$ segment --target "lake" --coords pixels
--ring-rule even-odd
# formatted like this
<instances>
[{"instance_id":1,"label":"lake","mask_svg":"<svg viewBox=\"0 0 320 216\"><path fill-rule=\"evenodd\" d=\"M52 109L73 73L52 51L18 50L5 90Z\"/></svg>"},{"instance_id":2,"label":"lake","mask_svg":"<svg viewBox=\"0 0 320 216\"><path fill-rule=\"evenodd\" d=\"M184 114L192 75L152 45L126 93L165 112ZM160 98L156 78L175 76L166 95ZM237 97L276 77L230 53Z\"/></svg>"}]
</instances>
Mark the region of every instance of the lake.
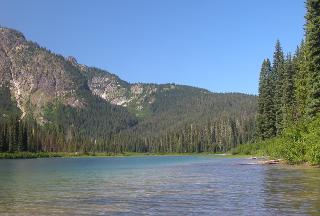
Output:
<instances>
[{"instance_id":1,"label":"lake","mask_svg":"<svg viewBox=\"0 0 320 216\"><path fill-rule=\"evenodd\" d=\"M320 215L320 169L277 165L243 165L241 164L254 162L248 159L192 156L147 156L143 157L74 158L58 158L15 160L0 160L0 215L260 215Z\"/></svg>"}]
</instances>

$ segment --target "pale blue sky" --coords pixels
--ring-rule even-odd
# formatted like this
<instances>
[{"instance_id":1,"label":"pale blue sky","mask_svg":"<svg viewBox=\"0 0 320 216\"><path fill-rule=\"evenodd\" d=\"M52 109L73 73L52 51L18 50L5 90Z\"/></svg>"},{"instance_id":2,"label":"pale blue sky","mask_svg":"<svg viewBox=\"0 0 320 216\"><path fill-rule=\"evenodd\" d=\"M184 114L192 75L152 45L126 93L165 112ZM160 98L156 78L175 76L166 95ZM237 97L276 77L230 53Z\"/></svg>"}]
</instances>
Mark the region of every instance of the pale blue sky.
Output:
<instances>
[{"instance_id":1,"label":"pale blue sky","mask_svg":"<svg viewBox=\"0 0 320 216\"><path fill-rule=\"evenodd\" d=\"M16 0L0 0L0 25L16 29L24 33L27 38L40 44L57 53L67 56L71 55L77 58L78 62L91 66L95 66L109 71L116 74L126 81L133 82L173 83L190 85L204 88L216 92L232 92L257 93L258 77L261 63L265 57L272 57L275 42L278 38L282 43L284 50L293 52L303 37L303 29L305 8L303 0L103 0L30 0L26 1Z\"/></svg>"}]
</instances>

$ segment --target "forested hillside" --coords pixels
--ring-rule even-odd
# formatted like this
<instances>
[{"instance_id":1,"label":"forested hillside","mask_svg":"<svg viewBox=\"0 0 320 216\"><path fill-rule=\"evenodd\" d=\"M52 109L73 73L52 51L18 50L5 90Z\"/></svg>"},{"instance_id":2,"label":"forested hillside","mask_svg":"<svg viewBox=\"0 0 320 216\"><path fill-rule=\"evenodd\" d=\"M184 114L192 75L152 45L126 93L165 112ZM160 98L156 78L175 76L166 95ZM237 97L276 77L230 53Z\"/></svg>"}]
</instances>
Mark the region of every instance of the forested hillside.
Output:
<instances>
[{"instance_id":1,"label":"forested hillside","mask_svg":"<svg viewBox=\"0 0 320 216\"><path fill-rule=\"evenodd\" d=\"M173 84L147 84L139 83L131 84L106 71L80 64L72 57L65 58L55 54L26 39L20 32L6 28L0 28L0 119L0 148L2 152L28 151L77 152L150 152L199 152L208 151L213 152L224 151L243 143L251 141L255 136L256 97L238 93L212 93L206 90L192 87Z\"/></svg>"},{"instance_id":2,"label":"forested hillside","mask_svg":"<svg viewBox=\"0 0 320 216\"><path fill-rule=\"evenodd\" d=\"M176 90L156 95L156 102L151 105L151 116L128 130L122 131L120 136L117 137L117 142L126 144L126 148L136 148L136 145L129 145L133 143L144 143L142 147L154 152L211 152L224 151L243 143L246 143L254 139L256 103L254 99L248 95L232 93L226 94L213 94L206 91L199 93L199 89L183 86L176 86ZM126 141L121 141L124 137Z\"/></svg>"},{"instance_id":3,"label":"forested hillside","mask_svg":"<svg viewBox=\"0 0 320 216\"><path fill-rule=\"evenodd\" d=\"M305 37L293 55L289 54L285 55L279 41L276 42L273 60L265 59L262 65L260 76L258 106L257 130L260 140L266 140L255 145L247 145L240 148L236 151L244 151L248 153L260 153L274 156L284 158L291 162L309 162L313 164L320 164L320 54L320 0L307 0L306 5L307 13L305 17Z\"/></svg>"}]
</instances>

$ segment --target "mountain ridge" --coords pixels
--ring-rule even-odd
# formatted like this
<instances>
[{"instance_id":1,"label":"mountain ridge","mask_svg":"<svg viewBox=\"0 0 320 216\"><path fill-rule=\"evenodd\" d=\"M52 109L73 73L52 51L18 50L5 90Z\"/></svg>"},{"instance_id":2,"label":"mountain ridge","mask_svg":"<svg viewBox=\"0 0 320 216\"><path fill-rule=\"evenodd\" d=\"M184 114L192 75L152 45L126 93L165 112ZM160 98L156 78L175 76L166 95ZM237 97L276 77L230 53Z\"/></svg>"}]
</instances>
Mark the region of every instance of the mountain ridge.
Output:
<instances>
[{"instance_id":1,"label":"mountain ridge","mask_svg":"<svg viewBox=\"0 0 320 216\"><path fill-rule=\"evenodd\" d=\"M101 69L80 64L73 56L65 57L55 54L31 41L27 41L21 32L6 28L0 27L0 87L9 87L12 98L16 103L22 114L21 119L27 116L36 119L37 123L43 126L55 128L67 137L75 137L75 133L81 137L85 137L87 143L97 139L108 140L120 145L124 142L122 137L128 137L132 140L127 141L139 146L143 143L150 146L149 141L161 146L163 142L163 136L180 136L191 124L191 130L195 133L207 133L210 124L210 133L205 136L216 136L208 143L219 142L221 146L226 142L236 144L252 139L254 132L252 124L256 111L256 96L240 93L214 93L202 88L176 84L130 83L121 79L116 75ZM224 136L229 136L228 141L224 141ZM193 137L190 142L194 145Z\"/></svg>"}]
</instances>

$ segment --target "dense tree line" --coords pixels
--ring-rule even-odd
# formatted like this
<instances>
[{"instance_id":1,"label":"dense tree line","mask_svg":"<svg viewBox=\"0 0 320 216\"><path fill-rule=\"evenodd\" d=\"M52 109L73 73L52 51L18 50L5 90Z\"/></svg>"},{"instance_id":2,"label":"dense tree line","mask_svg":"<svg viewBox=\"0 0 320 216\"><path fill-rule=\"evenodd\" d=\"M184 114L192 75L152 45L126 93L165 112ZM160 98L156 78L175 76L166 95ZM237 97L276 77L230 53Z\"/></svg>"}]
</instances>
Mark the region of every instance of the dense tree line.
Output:
<instances>
[{"instance_id":1,"label":"dense tree line","mask_svg":"<svg viewBox=\"0 0 320 216\"><path fill-rule=\"evenodd\" d=\"M281 135L284 129L304 119L313 119L319 114L320 110L320 0L307 0L306 5L307 13L305 17L306 21L305 28L305 38L298 47L294 55L284 55L280 42L276 42L272 63L268 58L264 60L261 68L259 86L258 112L257 123L258 134L261 139L265 139Z\"/></svg>"},{"instance_id":2,"label":"dense tree line","mask_svg":"<svg viewBox=\"0 0 320 216\"><path fill-rule=\"evenodd\" d=\"M100 136L96 138L81 134L81 132L75 128L70 128L66 131L61 127L57 127L52 125L40 126L31 118L21 120L18 115L12 116L8 119L0 122L0 151L5 152L28 151L36 152L40 151L57 152L96 152L111 152L115 153L124 152L178 152L182 153L189 152L222 152L238 145L246 142L253 137L253 122L245 120L239 121L229 118L223 118L214 122L207 122L207 126L201 125L189 125L174 131L167 131L163 134L156 136L147 136L143 137L140 133L131 132L122 132L112 135Z\"/></svg>"},{"instance_id":3,"label":"dense tree line","mask_svg":"<svg viewBox=\"0 0 320 216\"><path fill-rule=\"evenodd\" d=\"M159 93L156 103L152 105L152 117L138 120L127 112L124 108L101 102L101 99L93 97L89 100L90 106L79 109L66 106L58 101L47 106L44 110L45 121L40 126L30 113L21 120L21 114L10 94L9 88L1 88L0 92L2 112L0 127L0 150L6 152L24 151L69 152L108 152L112 153L129 152L182 152L218 152L225 151L238 145L252 140L255 132L255 97L242 94L214 94L207 92L203 93L194 88L184 87L177 90Z\"/></svg>"},{"instance_id":4,"label":"dense tree line","mask_svg":"<svg viewBox=\"0 0 320 216\"><path fill-rule=\"evenodd\" d=\"M131 151L146 152L177 152L181 153L192 152L223 152L244 143L246 143L253 140L254 134L254 118L237 118L229 116L223 116L213 121L209 121L201 123L186 124L182 127L174 129L166 130L159 134L149 134L143 133L142 136L140 132L132 130L121 132L119 135L114 137L114 142L123 147L120 148Z\"/></svg>"},{"instance_id":5,"label":"dense tree line","mask_svg":"<svg viewBox=\"0 0 320 216\"><path fill-rule=\"evenodd\" d=\"M219 152L228 150L238 145L252 141L255 135L256 98L248 95L235 93L223 94L213 94L203 90L200 94L198 89L187 87L181 87L177 86L175 90L157 93L155 102L151 105L152 115L138 124L128 130L123 131L117 140L118 143L137 143L136 146L140 143L144 143L144 149L155 152L159 151L164 152ZM121 142L122 137L137 138L128 142Z\"/></svg>"}]
</instances>

